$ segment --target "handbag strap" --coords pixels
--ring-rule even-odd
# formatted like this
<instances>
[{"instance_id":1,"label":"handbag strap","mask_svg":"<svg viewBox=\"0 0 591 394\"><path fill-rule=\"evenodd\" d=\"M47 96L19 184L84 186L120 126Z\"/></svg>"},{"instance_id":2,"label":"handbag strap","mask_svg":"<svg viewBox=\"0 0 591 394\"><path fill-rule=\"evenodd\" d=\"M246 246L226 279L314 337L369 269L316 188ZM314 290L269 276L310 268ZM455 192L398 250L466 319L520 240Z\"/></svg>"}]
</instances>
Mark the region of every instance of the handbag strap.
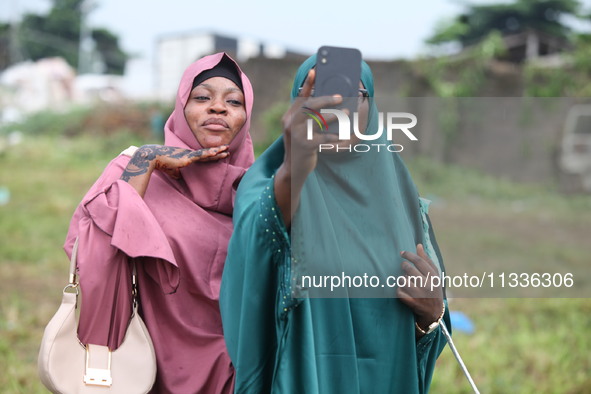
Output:
<instances>
[{"instance_id":1,"label":"handbag strap","mask_svg":"<svg viewBox=\"0 0 591 394\"><path fill-rule=\"evenodd\" d=\"M135 259L132 258L132 298L133 312L135 313L137 309L138 303L138 294L137 277L137 273Z\"/></svg>"},{"instance_id":2,"label":"handbag strap","mask_svg":"<svg viewBox=\"0 0 591 394\"><path fill-rule=\"evenodd\" d=\"M77 237L74 244L70 260L69 277L69 283L65 288L70 288L77 289L79 284L78 279L76 272L77 268L77 254L78 248L79 238ZM137 306L138 289L137 282L137 272L135 260L136 259L132 259L132 301L134 309L135 310Z\"/></svg>"},{"instance_id":3,"label":"handbag strap","mask_svg":"<svg viewBox=\"0 0 591 394\"><path fill-rule=\"evenodd\" d=\"M76 262L79 238L77 236L72 250L70 261L69 278L69 285L74 288L78 286L78 284L76 272L77 267L76 266Z\"/></svg>"},{"instance_id":4,"label":"handbag strap","mask_svg":"<svg viewBox=\"0 0 591 394\"><path fill-rule=\"evenodd\" d=\"M137 272L136 268L135 259L132 259L132 287L133 307L135 312L137 305L138 290L137 281ZM139 148L137 146L131 145L119 154L127 156L132 157Z\"/></svg>"}]
</instances>

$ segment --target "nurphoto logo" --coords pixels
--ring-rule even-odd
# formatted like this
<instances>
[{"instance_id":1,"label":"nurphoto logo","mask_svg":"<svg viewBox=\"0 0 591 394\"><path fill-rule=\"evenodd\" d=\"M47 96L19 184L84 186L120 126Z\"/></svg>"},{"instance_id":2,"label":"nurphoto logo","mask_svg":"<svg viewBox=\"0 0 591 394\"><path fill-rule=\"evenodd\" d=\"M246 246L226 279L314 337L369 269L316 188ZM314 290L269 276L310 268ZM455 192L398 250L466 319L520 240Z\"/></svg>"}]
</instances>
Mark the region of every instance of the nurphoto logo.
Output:
<instances>
[{"instance_id":1,"label":"nurphoto logo","mask_svg":"<svg viewBox=\"0 0 591 394\"><path fill-rule=\"evenodd\" d=\"M353 127L351 128L351 122L349 117L344 111L337 109L322 109L318 112L308 107L304 107L304 111L310 118L307 122L307 140L313 139L313 128L315 122L319 127L321 132L329 132L329 126L322 114L333 114L337 117L338 127L338 134L339 140L351 140L351 130L357 139L363 141L374 141L378 139L386 132L386 137L389 142L393 141L394 131L401 131L410 141L417 141L418 139L409 129L417 125L417 118L414 114L405 112L389 112L384 116L383 112L378 113L378 130L373 134L363 134L359 129L359 117L357 112L353 112ZM319 144L319 151L327 150L365 152L384 149L390 152L402 152L403 146L399 144L367 143L358 143L343 146L334 144ZM407 122L400 122L401 119Z\"/></svg>"}]
</instances>

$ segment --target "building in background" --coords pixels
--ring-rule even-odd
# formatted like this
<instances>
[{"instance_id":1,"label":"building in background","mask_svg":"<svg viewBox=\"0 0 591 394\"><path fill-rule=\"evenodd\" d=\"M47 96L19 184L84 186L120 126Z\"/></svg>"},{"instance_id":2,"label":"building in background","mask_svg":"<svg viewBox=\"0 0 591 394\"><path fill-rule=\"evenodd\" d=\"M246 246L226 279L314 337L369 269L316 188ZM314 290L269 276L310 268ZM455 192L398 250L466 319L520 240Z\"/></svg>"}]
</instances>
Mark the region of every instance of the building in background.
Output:
<instances>
[{"instance_id":1,"label":"building in background","mask_svg":"<svg viewBox=\"0 0 591 394\"><path fill-rule=\"evenodd\" d=\"M174 98L183 72L189 64L201 57L210 54L225 51L238 61L242 62L254 57L281 58L291 53L283 47L247 38L236 38L209 32L198 31L163 35L157 39L155 54L155 81L157 98L161 100L169 100Z\"/></svg>"}]
</instances>

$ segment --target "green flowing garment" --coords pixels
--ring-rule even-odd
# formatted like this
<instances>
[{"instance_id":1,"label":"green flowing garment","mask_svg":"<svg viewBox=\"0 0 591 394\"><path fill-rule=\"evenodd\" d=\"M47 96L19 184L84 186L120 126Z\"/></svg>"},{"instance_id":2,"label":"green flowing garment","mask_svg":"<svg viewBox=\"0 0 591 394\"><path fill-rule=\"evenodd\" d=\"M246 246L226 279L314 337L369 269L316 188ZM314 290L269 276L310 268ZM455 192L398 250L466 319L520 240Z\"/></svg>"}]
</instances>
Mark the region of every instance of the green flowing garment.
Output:
<instances>
[{"instance_id":1,"label":"green flowing garment","mask_svg":"<svg viewBox=\"0 0 591 394\"><path fill-rule=\"evenodd\" d=\"M369 266L373 275L401 275L401 250L416 251L416 243L422 243L432 260L443 270L442 260L427 213L428 203L421 198L401 158L396 153L320 155L317 167L307 179L302 192L300 204L292 222L291 232L286 229L274 196L274 175L284 159L284 143L281 137L265 151L243 177L237 192L234 213L234 232L230 242L221 285L220 302L225 340L236 372L235 393L353 394L362 393L424 393L428 391L436 360L446 343L440 328L416 341L413 312L397 298L363 298L359 297L323 298L305 297L307 290L295 281L294 275L308 267L322 267L331 272L358 275ZM316 60L314 56L302 64L296 76L292 93L293 99ZM373 79L368 65L363 62L361 80L373 98ZM367 134L378 129L378 110L371 100ZM450 329L449 313L443 318ZM384 138L376 142L389 143Z\"/></svg>"}]
</instances>

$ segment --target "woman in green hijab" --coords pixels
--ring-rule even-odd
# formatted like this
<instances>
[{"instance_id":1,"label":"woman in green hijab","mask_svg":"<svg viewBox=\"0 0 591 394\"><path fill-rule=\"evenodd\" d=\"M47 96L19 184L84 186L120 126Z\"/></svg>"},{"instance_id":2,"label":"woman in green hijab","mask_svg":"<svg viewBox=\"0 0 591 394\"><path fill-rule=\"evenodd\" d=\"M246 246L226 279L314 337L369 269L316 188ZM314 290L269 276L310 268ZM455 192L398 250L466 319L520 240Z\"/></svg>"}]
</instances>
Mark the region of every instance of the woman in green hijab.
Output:
<instances>
[{"instance_id":1,"label":"woman in green hijab","mask_svg":"<svg viewBox=\"0 0 591 394\"><path fill-rule=\"evenodd\" d=\"M426 280L443 273L442 261L427 213L428 203L419 197L415 186L400 156L385 149L391 142L382 137L371 143L383 148L374 152L359 152L346 148L360 139L339 141L336 135L315 129L311 140L307 138L308 113L335 106L343 100L339 97L310 97L314 85L316 56L312 56L300 66L292 90L293 105L283 118L284 134L265 151L245 175L237 191L234 215L234 232L230 242L221 287L220 302L225 340L236 371L235 393L306 393L319 394L342 393L423 393L428 391L436 359L446 343L439 324L442 318L451 329L443 289ZM375 134L379 127L377 107L373 101L373 79L369 66L363 61L357 123L366 126L364 135ZM339 152L318 152L319 144L340 146ZM324 115L329 127L336 121L334 116ZM411 284L410 277L420 278Z\"/></svg>"}]
</instances>

